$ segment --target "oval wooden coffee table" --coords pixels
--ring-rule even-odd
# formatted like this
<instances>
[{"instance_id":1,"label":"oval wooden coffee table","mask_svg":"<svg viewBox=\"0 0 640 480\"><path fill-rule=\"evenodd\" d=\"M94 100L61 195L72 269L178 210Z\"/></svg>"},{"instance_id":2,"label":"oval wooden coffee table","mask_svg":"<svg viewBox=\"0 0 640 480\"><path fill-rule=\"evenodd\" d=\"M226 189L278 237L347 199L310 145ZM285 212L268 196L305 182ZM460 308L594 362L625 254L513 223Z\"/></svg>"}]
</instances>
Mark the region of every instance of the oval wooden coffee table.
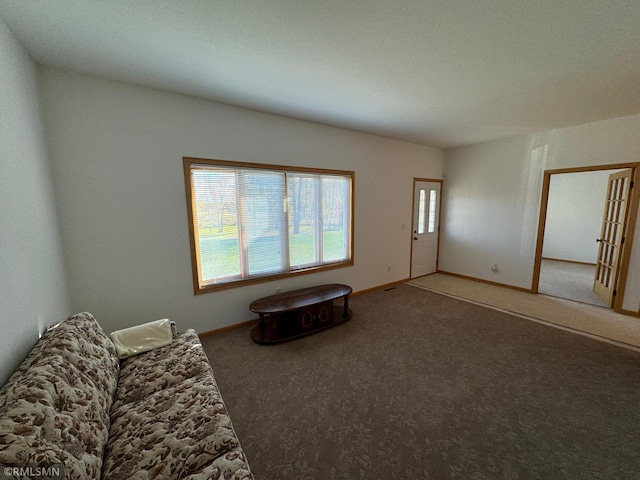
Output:
<instances>
[{"instance_id":1,"label":"oval wooden coffee table","mask_svg":"<svg viewBox=\"0 0 640 480\"><path fill-rule=\"evenodd\" d=\"M256 300L250 304L250 310L259 314L260 318L259 324L252 329L251 336L255 342L263 344L271 344L286 341L333 327L347 321L352 317L352 313L348 306L348 297L352 292L352 288L346 285L338 284L326 284L273 295ZM333 300L344 298L344 306L333 306Z\"/></svg>"}]
</instances>

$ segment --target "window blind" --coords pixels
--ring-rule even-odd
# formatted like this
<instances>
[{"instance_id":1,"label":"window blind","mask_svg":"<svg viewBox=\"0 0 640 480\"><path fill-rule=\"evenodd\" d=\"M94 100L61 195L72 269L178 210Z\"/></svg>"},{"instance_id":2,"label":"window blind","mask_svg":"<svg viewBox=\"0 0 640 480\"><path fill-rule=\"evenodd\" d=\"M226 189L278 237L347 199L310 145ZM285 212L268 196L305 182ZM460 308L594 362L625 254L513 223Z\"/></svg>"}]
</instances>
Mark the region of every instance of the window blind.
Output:
<instances>
[{"instance_id":1,"label":"window blind","mask_svg":"<svg viewBox=\"0 0 640 480\"><path fill-rule=\"evenodd\" d=\"M280 169L263 169L238 165L189 164L193 233L199 287L283 274L344 262L351 261L351 206L352 176Z\"/></svg>"}]
</instances>

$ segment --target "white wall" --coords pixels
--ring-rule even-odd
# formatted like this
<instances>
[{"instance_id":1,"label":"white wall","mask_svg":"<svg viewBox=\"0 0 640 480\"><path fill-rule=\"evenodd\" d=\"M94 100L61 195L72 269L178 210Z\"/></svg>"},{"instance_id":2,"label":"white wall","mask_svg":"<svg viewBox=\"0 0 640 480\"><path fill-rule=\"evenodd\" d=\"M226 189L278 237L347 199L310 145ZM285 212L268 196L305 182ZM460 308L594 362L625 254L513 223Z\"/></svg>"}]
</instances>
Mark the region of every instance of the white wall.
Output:
<instances>
[{"instance_id":1,"label":"white wall","mask_svg":"<svg viewBox=\"0 0 640 480\"><path fill-rule=\"evenodd\" d=\"M411 229L401 230L401 224L411 225L413 177L441 178L444 155L441 150L157 91L41 67L41 82L47 129L54 168L67 266L76 310L90 310L110 330L167 316L177 321L180 328L192 327L201 332L256 318L248 308L249 302L262 296L315 284L338 282L351 285L356 292L409 277ZM355 171L355 266L341 269L193 296L185 190L182 168L182 156L351 170Z\"/></svg>"},{"instance_id":2,"label":"white wall","mask_svg":"<svg viewBox=\"0 0 640 480\"><path fill-rule=\"evenodd\" d=\"M445 176L443 189L439 270L527 288L531 278L529 273L534 251L529 247L532 257L521 255L528 171L528 167L522 158L527 150L527 145L520 136L510 139L452 150L445 152ZM491 270L493 264L499 264L498 272L494 274ZM524 240L530 242L532 231L524 235Z\"/></svg>"},{"instance_id":3,"label":"white wall","mask_svg":"<svg viewBox=\"0 0 640 480\"><path fill-rule=\"evenodd\" d=\"M614 171L605 170L551 175L542 257L548 258L595 264L597 259L598 247L596 240L600 236L609 175Z\"/></svg>"},{"instance_id":4,"label":"white wall","mask_svg":"<svg viewBox=\"0 0 640 480\"><path fill-rule=\"evenodd\" d=\"M47 155L39 110L36 67L0 19L0 310L0 386L4 383L36 342L45 327L68 316L72 312L67 290Z\"/></svg>"},{"instance_id":5,"label":"white wall","mask_svg":"<svg viewBox=\"0 0 640 480\"><path fill-rule=\"evenodd\" d=\"M529 289L532 281L540 199L539 178L530 177L531 150L547 144L547 153L542 170L622 163L640 162L640 114L530 135L518 136L503 140L453 149L445 152L445 170L440 265L440 270ZM640 236L636 236L623 308L637 311L640 298L640 283L631 281L640 277ZM494 262L501 266L495 275L490 268ZM528 185L533 185L536 193L527 195Z\"/></svg>"}]
</instances>

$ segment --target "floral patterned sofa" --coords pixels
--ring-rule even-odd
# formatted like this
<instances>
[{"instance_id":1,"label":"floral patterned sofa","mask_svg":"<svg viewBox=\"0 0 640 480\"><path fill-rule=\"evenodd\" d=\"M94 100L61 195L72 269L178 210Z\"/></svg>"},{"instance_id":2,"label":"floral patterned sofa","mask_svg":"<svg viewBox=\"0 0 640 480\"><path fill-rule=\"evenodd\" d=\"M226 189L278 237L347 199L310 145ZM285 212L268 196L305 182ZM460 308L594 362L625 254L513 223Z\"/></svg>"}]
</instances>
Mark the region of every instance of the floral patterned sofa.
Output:
<instances>
[{"instance_id":1,"label":"floral patterned sofa","mask_svg":"<svg viewBox=\"0 0 640 480\"><path fill-rule=\"evenodd\" d=\"M0 472L17 474L22 479L26 468L39 472L38 468L61 467L64 479L254 479L219 392L210 365L195 331L189 330L175 337L170 344L123 360L118 359L114 345L90 313L82 313L73 316L47 331L0 391Z\"/></svg>"}]
</instances>

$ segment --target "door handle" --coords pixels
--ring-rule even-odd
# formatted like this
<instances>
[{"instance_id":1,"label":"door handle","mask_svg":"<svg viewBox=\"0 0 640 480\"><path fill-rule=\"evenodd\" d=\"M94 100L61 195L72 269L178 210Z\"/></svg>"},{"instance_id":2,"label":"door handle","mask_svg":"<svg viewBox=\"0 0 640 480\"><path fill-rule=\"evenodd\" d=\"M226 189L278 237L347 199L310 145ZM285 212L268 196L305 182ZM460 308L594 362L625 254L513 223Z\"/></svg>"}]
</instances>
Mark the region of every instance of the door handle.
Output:
<instances>
[{"instance_id":1,"label":"door handle","mask_svg":"<svg viewBox=\"0 0 640 480\"><path fill-rule=\"evenodd\" d=\"M598 242L602 242L602 239L596 239L597 244Z\"/></svg>"},{"instance_id":2,"label":"door handle","mask_svg":"<svg viewBox=\"0 0 640 480\"><path fill-rule=\"evenodd\" d=\"M414 240L418 240L418 237L414 237Z\"/></svg>"}]
</instances>

